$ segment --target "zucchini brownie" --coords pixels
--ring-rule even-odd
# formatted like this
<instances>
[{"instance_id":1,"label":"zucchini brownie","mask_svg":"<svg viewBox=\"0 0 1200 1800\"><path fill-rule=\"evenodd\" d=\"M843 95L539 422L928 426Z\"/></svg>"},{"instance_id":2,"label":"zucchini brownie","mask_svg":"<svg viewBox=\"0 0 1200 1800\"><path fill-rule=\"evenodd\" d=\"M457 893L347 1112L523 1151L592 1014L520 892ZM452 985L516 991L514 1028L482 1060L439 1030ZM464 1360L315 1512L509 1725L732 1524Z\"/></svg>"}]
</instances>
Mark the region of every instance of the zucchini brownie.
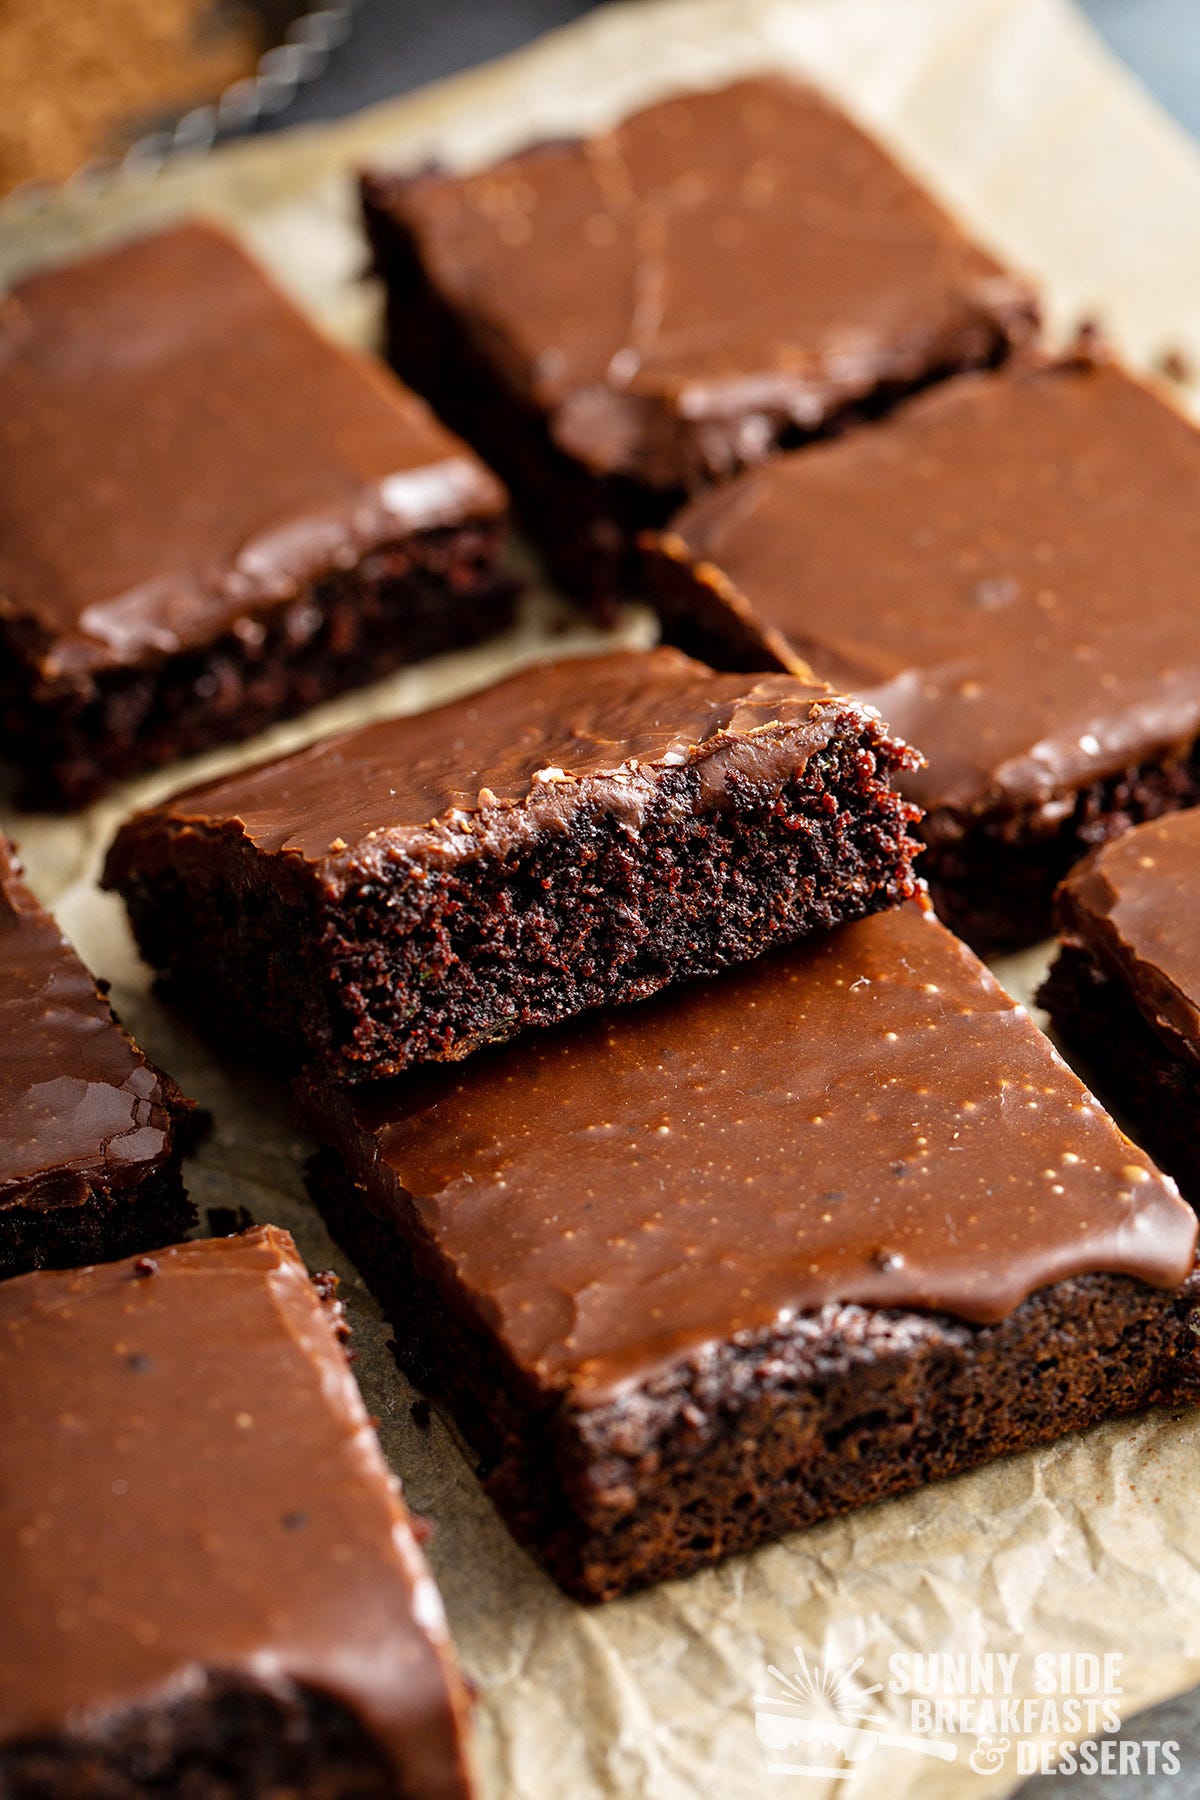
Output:
<instances>
[{"instance_id":1,"label":"zucchini brownie","mask_svg":"<svg viewBox=\"0 0 1200 1800\"><path fill-rule=\"evenodd\" d=\"M1153 821L1102 847L1071 873L1056 895L1061 947L1038 999L1049 1012L1056 1036L1138 1138L1176 1179L1188 1200L1200 1207L1200 1160L1196 1151L1200 1122L1200 813L1190 811Z\"/></svg>"},{"instance_id":2,"label":"zucchini brownie","mask_svg":"<svg viewBox=\"0 0 1200 1800\"><path fill-rule=\"evenodd\" d=\"M650 580L668 637L722 667L803 669L875 701L894 728L925 754L926 765L905 777L905 791L925 809L923 861L940 916L982 953L1020 947L1050 933L1053 889L1075 860L1128 825L1200 799L1200 434L1182 414L1086 345L1058 364L961 378L913 400L887 421L740 479L683 511L651 553Z\"/></svg>"},{"instance_id":3,"label":"zucchini brownie","mask_svg":"<svg viewBox=\"0 0 1200 1800\"><path fill-rule=\"evenodd\" d=\"M191 1107L168 1076L151 1064L115 1019L106 998L65 937L25 885L12 847L0 836L0 1278L34 1268L104 1260L172 1241L190 1229L195 1217L179 1172Z\"/></svg>"},{"instance_id":4,"label":"zucchini brownie","mask_svg":"<svg viewBox=\"0 0 1200 1800\"><path fill-rule=\"evenodd\" d=\"M483 1462L485 1485L506 1522L571 1594L596 1601L1137 1407L1200 1401L1200 1280L1195 1267L1197 1221L1174 1187L1118 1130L983 964L916 905L876 914L733 972L446 1067L367 1087L302 1084L302 1105L323 1151L313 1167L312 1190L330 1225L377 1291L414 1379L447 1401Z\"/></svg>"},{"instance_id":5,"label":"zucchini brownie","mask_svg":"<svg viewBox=\"0 0 1200 1800\"><path fill-rule=\"evenodd\" d=\"M664 523L688 495L949 372L997 363L1037 328L1032 293L971 241L893 159L832 103L810 88L765 75L712 92L677 94L588 139L541 144L477 173L369 174L363 184L367 227L387 292L389 353L394 366L505 475L555 573L573 589L603 601L629 585L635 531Z\"/></svg>"},{"instance_id":6,"label":"zucchini brownie","mask_svg":"<svg viewBox=\"0 0 1200 1800\"><path fill-rule=\"evenodd\" d=\"M133 1800L151 1793L220 1800L319 1794L329 1800L468 1800L465 1693L452 1659L440 1600L347 1363L332 1278L311 1282L288 1234L267 1226L233 1238L204 1240L98 1268L31 1274L0 1287L0 1534L7 1549L0 1623L0 1789L8 1800Z\"/></svg>"},{"instance_id":7,"label":"zucchini brownie","mask_svg":"<svg viewBox=\"0 0 1200 1800\"><path fill-rule=\"evenodd\" d=\"M404 663L480 639L509 622L513 585L498 566L506 500L499 483L383 368L325 339L227 235L193 221L26 279L0 302L0 695L0 749L21 765L31 801L80 804L116 779L236 738Z\"/></svg>"},{"instance_id":8,"label":"zucchini brownie","mask_svg":"<svg viewBox=\"0 0 1200 1800\"><path fill-rule=\"evenodd\" d=\"M277 761L180 795L124 824L109 855L104 881L124 894L140 949L183 1009L218 1041L293 1067L306 1062L341 1080L393 1073L419 1061L461 1058L476 1048L606 1001L639 1000L674 979L719 968L912 895L913 813L893 785L912 754L888 735L871 707L788 676L721 676L669 649L543 664L437 710L356 728Z\"/></svg>"}]
</instances>

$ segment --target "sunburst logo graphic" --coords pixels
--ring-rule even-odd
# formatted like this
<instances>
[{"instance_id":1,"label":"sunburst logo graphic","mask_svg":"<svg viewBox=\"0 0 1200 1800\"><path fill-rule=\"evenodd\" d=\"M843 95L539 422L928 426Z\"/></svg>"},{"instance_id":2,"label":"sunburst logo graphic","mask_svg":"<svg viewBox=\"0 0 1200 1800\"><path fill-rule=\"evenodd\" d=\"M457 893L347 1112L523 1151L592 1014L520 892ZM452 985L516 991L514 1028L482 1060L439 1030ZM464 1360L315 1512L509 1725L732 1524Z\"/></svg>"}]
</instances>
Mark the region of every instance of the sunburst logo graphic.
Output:
<instances>
[{"instance_id":1,"label":"sunburst logo graphic","mask_svg":"<svg viewBox=\"0 0 1200 1800\"><path fill-rule=\"evenodd\" d=\"M779 1684L787 1698L799 1704L813 1707L815 1717L824 1710L839 1721L861 1721L872 1717L872 1698L882 1690L882 1684L877 1683L869 1687L860 1687L855 1679L865 1660L860 1656L845 1671L815 1661L810 1665L802 1649L797 1645L794 1650L799 1673L793 1677L771 1664L767 1671Z\"/></svg>"},{"instance_id":2,"label":"sunburst logo graphic","mask_svg":"<svg viewBox=\"0 0 1200 1800\"><path fill-rule=\"evenodd\" d=\"M839 1760L768 1761L768 1773L805 1775L817 1778L850 1780L857 1766L882 1747L901 1749L951 1762L957 1759L956 1745L892 1732L874 1708L874 1697L882 1691L882 1684L862 1685L857 1678L865 1660L860 1656L846 1668L807 1659L802 1647L794 1646L797 1672L790 1675L772 1664L767 1669L782 1690L774 1695L754 1695L756 1733L769 1752L780 1753L806 1747L812 1754L833 1752Z\"/></svg>"}]
</instances>

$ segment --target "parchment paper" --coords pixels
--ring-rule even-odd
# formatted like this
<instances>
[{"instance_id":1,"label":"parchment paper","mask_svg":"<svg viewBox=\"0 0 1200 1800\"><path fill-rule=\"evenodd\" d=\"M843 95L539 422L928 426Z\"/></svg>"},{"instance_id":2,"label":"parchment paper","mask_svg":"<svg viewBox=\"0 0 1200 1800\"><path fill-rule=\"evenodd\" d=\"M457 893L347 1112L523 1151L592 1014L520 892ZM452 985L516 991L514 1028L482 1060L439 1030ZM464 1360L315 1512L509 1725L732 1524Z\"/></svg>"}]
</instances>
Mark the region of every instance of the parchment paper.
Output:
<instances>
[{"instance_id":1,"label":"parchment paper","mask_svg":"<svg viewBox=\"0 0 1200 1800\"><path fill-rule=\"evenodd\" d=\"M882 1689L869 1704L897 1732L913 1725L907 1701L889 1691L889 1657L904 1652L1020 1653L1016 1690L1033 1692L1035 1651L1117 1652L1123 1717L1200 1679L1200 1522L1196 1507L1200 1417L1151 1416L1119 1424L812 1531L681 1582L593 1611L568 1603L505 1534L444 1422L418 1427L370 1298L328 1241L302 1193L306 1148L280 1091L252 1072L222 1064L150 997L116 902L92 887L104 846L125 811L197 774L372 713L422 707L528 659L563 615L542 598L508 640L391 680L231 754L134 785L76 821L34 819L3 808L31 874L145 1046L216 1116L215 1136L190 1167L199 1206L236 1204L293 1228L310 1263L342 1270L362 1359L356 1367L411 1502L438 1521L431 1554L463 1661L479 1688L478 1759L488 1800L583 1800L614 1794L676 1800L839 1794L897 1799L1008 1793L1020 1776L1016 1741L949 1737L953 1762L884 1743L852 1764L837 1745L787 1753L837 1768L838 1776L774 1775L755 1728L754 1694L783 1694L769 1664L797 1676L796 1646L812 1664ZM1000 252L1041 280L1057 322L1100 315L1130 359L1149 365L1176 347L1200 364L1200 155L1109 60L1063 0L639 0L604 9L514 58L337 126L237 146L144 183L0 221L0 277L149 221L199 207L226 218L334 331L371 341L379 297L363 282L350 174L362 160L477 162L532 137L590 128L673 86L718 82L747 67L778 66L817 78L860 115ZM1001 971L1022 994L1040 966L1036 954ZM565 650L596 648L596 636L574 625L559 641ZM623 635L646 642L648 618L631 613ZM846 1722L828 1696L815 1712Z\"/></svg>"}]
</instances>

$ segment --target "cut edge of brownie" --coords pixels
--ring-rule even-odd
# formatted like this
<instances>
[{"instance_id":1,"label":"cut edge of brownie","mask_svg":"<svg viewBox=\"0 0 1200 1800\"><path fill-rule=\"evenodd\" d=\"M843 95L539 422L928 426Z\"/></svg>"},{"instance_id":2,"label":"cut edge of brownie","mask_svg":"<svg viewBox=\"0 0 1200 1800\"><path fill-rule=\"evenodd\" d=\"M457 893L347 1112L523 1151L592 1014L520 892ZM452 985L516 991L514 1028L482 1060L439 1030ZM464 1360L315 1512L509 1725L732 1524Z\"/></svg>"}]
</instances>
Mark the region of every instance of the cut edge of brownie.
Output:
<instances>
[{"instance_id":1,"label":"cut edge of brownie","mask_svg":"<svg viewBox=\"0 0 1200 1800\"><path fill-rule=\"evenodd\" d=\"M63 1269L116 1260L141 1251L153 1251L183 1239L197 1222L197 1214L183 1184L182 1165L204 1123L193 1104L166 1073L147 1061L146 1066L159 1082L158 1106L166 1113L167 1146L150 1170L144 1163L49 1170L26 1184L12 1184L0 1194L0 1280L40 1269Z\"/></svg>"},{"instance_id":2,"label":"cut edge of brownie","mask_svg":"<svg viewBox=\"0 0 1200 1800\"><path fill-rule=\"evenodd\" d=\"M728 771L719 807L704 801L703 761L658 770L635 836L603 798L582 794L569 831L534 832L530 843L497 844L464 862L373 859L347 892L334 894L297 859L279 858L269 875L254 848L232 831L185 829L143 849L138 819L123 828L110 852L103 882L122 893L141 952L187 1017L240 1054L278 1057L291 1070L309 1062L335 1081L382 1077L427 1060L455 1060L530 1027L551 1025L597 1005L640 1000L678 979L713 973L807 934L902 902L915 894L913 810L891 783L912 755L855 703L856 729L834 736L781 785L765 789L748 774Z\"/></svg>"},{"instance_id":3,"label":"cut edge of brownie","mask_svg":"<svg viewBox=\"0 0 1200 1800\"><path fill-rule=\"evenodd\" d=\"M1124 1276L1087 1274L1041 1289L997 1325L977 1326L946 1316L836 1304L692 1353L618 1397L585 1407L556 1392L538 1393L447 1291L435 1249L378 1217L338 1155L323 1149L309 1165L309 1188L333 1235L364 1271L397 1336L399 1359L417 1385L446 1403L481 1461L480 1480L515 1538L539 1557L565 1592L584 1602L604 1601L833 1517L1151 1404L1200 1404L1200 1269L1176 1292L1163 1292Z\"/></svg>"},{"instance_id":4,"label":"cut edge of brownie","mask_svg":"<svg viewBox=\"0 0 1200 1800\"><path fill-rule=\"evenodd\" d=\"M19 620L0 623L4 670L0 675L0 751L20 768L22 804L60 809L84 806L119 780L245 737L403 666L476 643L508 628L519 584L499 565L506 530L502 519L481 518L421 531L367 553L354 568L322 576L294 599L255 612L205 646L147 658L85 679L47 681L39 672L40 645Z\"/></svg>"},{"instance_id":5,"label":"cut edge of brownie","mask_svg":"<svg viewBox=\"0 0 1200 1800\"><path fill-rule=\"evenodd\" d=\"M1167 1042L1149 1023L1121 978L1112 976L1086 946L1065 938L1036 999L1049 1015L1053 1034L1070 1061L1084 1073L1089 1085L1161 1167L1177 1181L1184 1197L1200 1212L1200 1178L1197 1174L1197 1139L1200 1128L1200 1066L1171 1051Z\"/></svg>"},{"instance_id":6,"label":"cut edge of brownie","mask_svg":"<svg viewBox=\"0 0 1200 1800\"><path fill-rule=\"evenodd\" d=\"M337 1696L278 1672L255 1674L197 1665L163 1694L149 1694L67 1731L39 1733L0 1743L0 1788L7 1800L134 1800L185 1793L197 1800L239 1800L246 1795L319 1792L323 1800L419 1800L359 1718ZM344 1348L351 1335L336 1275L328 1272L308 1276L334 1337ZM409 1514L415 1533L420 1520Z\"/></svg>"},{"instance_id":7,"label":"cut edge of brownie","mask_svg":"<svg viewBox=\"0 0 1200 1800\"><path fill-rule=\"evenodd\" d=\"M917 870L927 880L938 916L982 957L1023 949L1052 933L1054 891L1072 866L1093 849L1136 825L1200 803L1200 742L1164 744L1156 756L1063 793L1056 808L1041 799L1024 808L1007 805L969 815L950 807L930 807L916 827L924 845ZM671 532L643 532L640 541L649 592L661 619L664 641L718 669L733 671L779 670L811 678L814 671L777 629L761 621L738 588L719 568L693 556L682 539Z\"/></svg>"},{"instance_id":8,"label":"cut edge of brownie","mask_svg":"<svg viewBox=\"0 0 1200 1800\"><path fill-rule=\"evenodd\" d=\"M595 473L559 448L540 414L504 383L464 322L444 304L425 273L415 238L394 204L404 189L423 177L370 170L360 176L363 213L375 273L383 280L386 296L386 355L408 385L424 395L442 419L499 471L552 572L569 590L607 615L613 602L636 591L639 564L635 542L641 531L663 526L697 488L656 488L624 474ZM1032 294L1015 284L1010 312L989 320L980 316L957 352L909 379L881 379L867 396L841 404L816 429L805 429L781 408L756 461L881 415L904 398L953 375L998 366L1036 331L1039 312Z\"/></svg>"}]
</instances>

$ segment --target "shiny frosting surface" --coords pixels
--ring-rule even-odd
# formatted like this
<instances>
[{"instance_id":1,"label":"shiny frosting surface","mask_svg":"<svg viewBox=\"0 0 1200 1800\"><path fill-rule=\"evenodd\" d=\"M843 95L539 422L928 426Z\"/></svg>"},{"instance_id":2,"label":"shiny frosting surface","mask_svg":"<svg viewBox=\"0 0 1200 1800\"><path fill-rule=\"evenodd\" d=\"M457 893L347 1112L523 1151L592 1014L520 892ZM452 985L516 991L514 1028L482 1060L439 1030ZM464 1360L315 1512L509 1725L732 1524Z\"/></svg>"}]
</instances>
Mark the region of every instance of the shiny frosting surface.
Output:
<instances>
[{"instance_id":1,"label":"shiny frosting surface","mask_svg":"<svg viewBox=\"0 0 1200 1800\"><path fill-rule=\"evenodd\" d=\"M1197 735L1200 718L1200 434L1174 409L1117 369L1082 358L1054 367L964 377L913 401L887 422L776 461L687 508L673 524L677 552L722 571L786 659L784 640L824 678L874 699L891 727L926 754L927 768L907 781L912 796L928 808L1038 805Z\"/></svg>"},{"instance_id":2,"label":"shiny frosting surface","mask_svg":"<svg viewBox=\"0 0 1200 1800\"><path fill-rule=\"evenodd\" d=\"M1108 973L1120 975L1150 1025L1165 1035L1174 1050L1200 1060L1200 811L1175 813L1138 827L1104 846L1071 873L1058 892L1057 907L1065 935L1093 953Z\"/></svg>"},{"instance_id":3,"label":"shiny frosting surface","mask_svg":"<svg viewBox=\"0 0 1200 1800\"><path fill-rule=\"evenodd\" d=\"M137 855L138 842L177 829L233 827L266 853L292 852L312 861L355 855L372 840L390 845L424 834L431 822L440 822L470 849L473 828L482 822L503 830L505 815L528 805L546 816L568 814L585 785L603 782L608 799L636 811L650 790L642 769L681 766L699 758L718 780L732 759L749 772L776 761L796 770L810 752L825 745L849 719L864 730L874 727L874 715L862 704L789 676L720 675L668 648L541 664L439 709L362 726L319 742L306 750L180 795L133 821L119 836L110 869Z\"/></svg>"},{"instance_id":4,"label":"shiny frosting surface","mask_svg":"<svg viewBox=\"0 0 1200 1800\"><path fill-rule=\"evenodd\" d=\"M1028 306L1025 291L979 250L877 145L817 92L779 78L762 77L662 101L591 140L540 146L467 178L426 174L396 186L386 203L414 234L426 272L515 390L546 413L558 445L598 470L623 470L668 487L682 477L683 439L724 418L776 409L807 429L888 379L911 380L954 356L966 333L985 336ZM740 457L752 459L756 446L747 438Z\"/></svg>"},{"instance_id":5,"label":"shiny frosting surface","mask_svg":"<svg viewBox=\"0 0 1200 1800\"><path fill-rule=\"evenodd\" d=\"M288 1234L267 1226L238 1238L201 1241L110 1265L21 1277L0 1286L0 1533L6 1546L5 1602L0 1610L0 1743L95 1727L123 1708L169 1700L206 1669L262 1680L290 1679L334 1696L360 1718L394 1762L403 1791L445 1798L464 1795L456 1732L457 1682L448 1664L442 1608L345 1358Z\"/></svg>"},{"instance_id":6,"label":"shiny frosting surface","mask_svg":"<svg viewBox=\"0 0 1200 1800\"><path fill-rule=\"evenodd\" d=\"M501 509L502 495L493 477L384 370L324 339L228 236L205 223L187 223L26 280L0 301L0 616L18 622L46 677L73 678L197 645L274 602L291 599L315 577L352 566L367 552L419 529Z\"/></svg>"},{"instance_id":7,"label":"shiny frosting surface","mask_svg":"<svg viewBox=\"0 0 1200 1800\"><path fill-rule=\"evenodd\" d=\"M594 1404L698 1349L836 1301L945 1312L979 1323L999 1320L1034 1290L1088 1271L1115 1271L1172 1289L1192 1270L1198 1223L1172 1184L1122 1135L974 955L914 905L873 916L721 978L474 1058L450 1070L373 1088L308 1093L315 1130L339 1147L376 1207L432 1242L450 1289L496 1333L512 1358L537 1382Z\"/></svg>"},{"instance_id":8,"label":"shiny frosting surface","mask_svg":"<svg viewBox=\"0 0 1200 1800\"><path fill-rule=\"evenodd\" d=\"M95 982L55 923L26 888L10 846L0 837L0 1206L21 1204L42 1177L68 1172L114 1178L165 1155L169 1148L170 1114L164 1102L159 1077L114 1019Z\"/></svg>"}]
</instances>

